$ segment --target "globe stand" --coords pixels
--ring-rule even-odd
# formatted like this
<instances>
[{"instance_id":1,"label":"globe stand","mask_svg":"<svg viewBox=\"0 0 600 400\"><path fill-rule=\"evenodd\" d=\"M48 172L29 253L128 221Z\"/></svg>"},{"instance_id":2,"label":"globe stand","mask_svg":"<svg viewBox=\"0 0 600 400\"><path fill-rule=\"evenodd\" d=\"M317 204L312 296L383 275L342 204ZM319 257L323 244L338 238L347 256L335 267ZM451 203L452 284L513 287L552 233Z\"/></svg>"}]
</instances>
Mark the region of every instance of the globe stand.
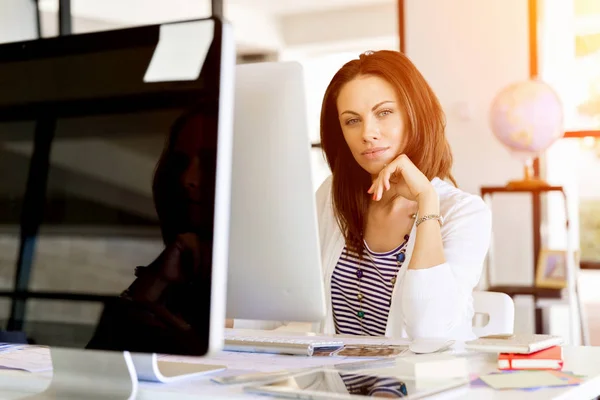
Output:
<instances>
[{"instance_id":1,"label":"globe stand","mask_svg":"<svg viewBox=\"0 0 600 400\"><path fill-rule=\"evenodd\" d=\"M542 179L538 177L533 176L532 171L532 165L528 162L524 167L524 179L520 180L513 180L508 182L506 188L510 190L538 190L551 187L548 183Z\"/></svg>"}]
</instances>

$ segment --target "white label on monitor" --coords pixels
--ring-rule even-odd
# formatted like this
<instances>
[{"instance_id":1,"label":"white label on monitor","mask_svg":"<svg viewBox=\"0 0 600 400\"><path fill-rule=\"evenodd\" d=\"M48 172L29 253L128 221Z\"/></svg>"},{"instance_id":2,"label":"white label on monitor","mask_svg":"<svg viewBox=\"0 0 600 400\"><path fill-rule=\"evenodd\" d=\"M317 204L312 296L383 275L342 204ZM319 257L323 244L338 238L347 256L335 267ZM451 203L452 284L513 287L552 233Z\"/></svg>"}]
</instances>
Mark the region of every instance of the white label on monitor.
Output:
<instances>
[{"instance_id":1,"label":"white label on monitor","mask_svg":"<svg viewBox=\"0 0 600 400\"><path fill-rule=\"evenodd\" d=\"M144 82L156 82L179 81L196 80L199 76L210 46L213 40L214 24L212 20L188 22L160 25L159 40L144 77Z\"/></svg>"}]
</instances>

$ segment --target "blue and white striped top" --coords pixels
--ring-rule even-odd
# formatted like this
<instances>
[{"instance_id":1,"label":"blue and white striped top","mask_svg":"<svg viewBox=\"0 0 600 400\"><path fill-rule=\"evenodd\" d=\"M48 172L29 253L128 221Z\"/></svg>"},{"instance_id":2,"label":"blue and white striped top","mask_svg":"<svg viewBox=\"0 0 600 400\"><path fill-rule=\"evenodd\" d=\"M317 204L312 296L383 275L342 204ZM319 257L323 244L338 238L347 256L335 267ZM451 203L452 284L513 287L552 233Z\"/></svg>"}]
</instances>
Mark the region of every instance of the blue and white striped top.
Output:
<instances>
[{"instance_id":1,"label":"blue and white striped top","mask_svg":"<svg viewBox=\"0 0 600 400\"><path fill-rule=\"evenodd\" d=\"M393 377L364 375L343 373L340 375L350 394L375 397L376 394L385 394L388 396L380 396L383 397L401 398L408 395L405 383Z\"/></svg>"},{"instance_id":2,"label":"blue and white striped top","mask_svg":"<svg viewBox=\"0 0 600 400\"><path fill-rule=\"evenodd\" d=\"M345 247L332 275L331 289L333 316L336 333L354 335L384 336L396 277L405 259L405 253L408 236L407 234L403 243L391 251L383 253L374 252L365 244L362 260L359 260L357 253L350 251Z\"/></svg>"}]
</instances>

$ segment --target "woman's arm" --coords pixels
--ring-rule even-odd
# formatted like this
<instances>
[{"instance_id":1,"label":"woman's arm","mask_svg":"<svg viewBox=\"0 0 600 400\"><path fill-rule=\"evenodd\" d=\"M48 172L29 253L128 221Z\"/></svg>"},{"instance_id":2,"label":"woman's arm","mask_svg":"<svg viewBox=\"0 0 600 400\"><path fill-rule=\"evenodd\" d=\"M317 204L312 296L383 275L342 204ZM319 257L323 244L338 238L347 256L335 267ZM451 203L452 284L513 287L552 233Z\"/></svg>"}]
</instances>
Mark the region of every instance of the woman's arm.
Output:
<instances>
[{"instance_id":1,"label":"woman's arm","mask_svg":"<svg viewBox=\"0 0 600 400\"><path fill-rule=\"evenodd\" d=\"M415 243L408 269L418 270L430 268L442 264L446 261L444 253L444 248L441 233L441 227L439 221L434 219L424 221L417 226ZM432 186L429 191L422 193L417 197L418 209L418 218L428 215L439 215L440 211L438 194Z\"/></svg>"},{"instance_id":2,"label":"woman's arm","mask_svg":"<svg viewBox=\"0 0 600 400\"><path fill-rule=\"evenodd\" d=\"M485 257L489 247L491 236L491 212L480 197L470 195L460 201L447 212L447 218L444 222L444 234L442 238L438 221L430 220L419 225L412 257L404 281L402 291L402 309L408 334L413 338L420 337L452 337L454 329L470 315L472 292L480 278ZM440 243L442 251L440 255Z\"/></svg>"},{"instance_id":3,"label":"woman's arm","mask_svg":"<svg viewBox=\"0 0 600 400\"><path fill-rule=\"evenodd\" d=\"M446 217L443 229L436 220L427 220L418 226L413 250L402 288L402 309L408 334L413 338L422 337L452 337L456 327L472 313L472 292L480 277L485 256L488 250L491 236L491 213L481 198L473 195L456 193L456 204L444 213ZM420 217L439 214L439 200L432 183L414 164L406 155L402 154L381 170L368 191L376 202L381 200L384 191L390 190L393 183L396 193L403 197L418 202Z\"/></svg>"}]
</instances>

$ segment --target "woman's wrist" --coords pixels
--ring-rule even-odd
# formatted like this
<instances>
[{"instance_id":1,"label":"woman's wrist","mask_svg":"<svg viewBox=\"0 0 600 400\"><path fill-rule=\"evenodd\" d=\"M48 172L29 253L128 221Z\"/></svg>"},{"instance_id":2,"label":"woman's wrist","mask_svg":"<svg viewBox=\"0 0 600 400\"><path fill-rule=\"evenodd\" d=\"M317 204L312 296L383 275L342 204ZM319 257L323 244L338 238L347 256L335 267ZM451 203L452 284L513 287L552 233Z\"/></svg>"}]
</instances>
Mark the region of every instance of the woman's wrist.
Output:
<instances>
[{"instance_id":1,"label":"woman's wrist","mask_svg":"<svg viewBox=\"0 0 600 400\"><path fill-rule=\"evenodd\" d=\"M437 192L432 188L430 191L424 192L418 195L417 199L418 209L418 218L426 215L439 214L439 198Z\"/></svg>"}]
</instances>

